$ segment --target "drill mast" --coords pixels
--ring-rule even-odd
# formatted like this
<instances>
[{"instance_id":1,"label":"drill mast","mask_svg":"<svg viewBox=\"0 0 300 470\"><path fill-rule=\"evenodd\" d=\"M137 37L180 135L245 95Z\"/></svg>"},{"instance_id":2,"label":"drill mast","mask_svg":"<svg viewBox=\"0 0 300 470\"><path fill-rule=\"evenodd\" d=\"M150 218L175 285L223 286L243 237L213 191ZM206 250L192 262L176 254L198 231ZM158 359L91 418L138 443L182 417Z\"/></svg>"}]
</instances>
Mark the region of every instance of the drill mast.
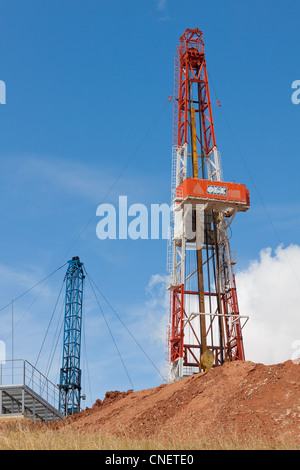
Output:
<instances>
[{"instance_id":1,"label":"drill mast","mask_svg":"<svg viewBox=\"0 0 300 470\"><path fill-rule=\"evenodd\" d=\"M69 262L66 277L65 311L64 324L63 349L62 367L60 373L60 382L59 387L60 391L59 402L59 409L64 415L75 414L80 411L81 391L81 378L80 359L83 296L84 279L83 266L78 257L74 257Z\"/></svg>"},{"instance_id":2,"label":"drill mast","mask_svg":"<svg viewBox=\"0 0 300 470\"><path fill-rule=\"evenodd\" d=\"M217 148L213 120L202 32L197 29L191 30L187 29L181 37L175 58L174 111L173 122L172 203L173 207L170 242L168 256L168 264L170 275L170 314L168 336L168 356L170 364L170 380L176 380L196 372L220 365L226 361L245 360L242 334L242 330L247 318L239 314L239 310L233 266L235 262L231 254L227 229L236 213L240 211L245 212L249 207L249 193L244 185L223 182L220 156Z\"/></svg>"}]
</instances>

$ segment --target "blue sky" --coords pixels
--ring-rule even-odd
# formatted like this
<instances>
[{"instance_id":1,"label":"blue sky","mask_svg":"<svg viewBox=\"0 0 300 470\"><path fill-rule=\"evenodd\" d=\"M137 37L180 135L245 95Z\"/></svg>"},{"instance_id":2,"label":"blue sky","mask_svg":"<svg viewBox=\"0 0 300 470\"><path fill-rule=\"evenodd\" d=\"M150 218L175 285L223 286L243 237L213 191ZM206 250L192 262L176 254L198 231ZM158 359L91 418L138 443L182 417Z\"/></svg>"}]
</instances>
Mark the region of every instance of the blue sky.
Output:
<instances>
[{"instance_id":1,"label":"blue sky","mask_svg":"<svg viewBox=\"0 0 300 470\"><path fill-rule=\"evenodd\" d=\"M298 269L298 249L300 230L299 160L300 150L299 128L300 108L291 102L292 82L300 78L298 45L300 4L295 0L273 1L165 0L125 1L77 0L0 0L0 79L6 83L6 105L0 105L1 140L0 149L1 279L0 308L49 274L73 256L80 256L91 276L158 369L164 370L164 328L168 311L164 288L167 240L99 240L96 236L96 207L103 202L116 204L119 195L127 195L129 204L170 203L170 185L172 126L172 104L166 101L173 92L174 54L179 38L186 28L200 28L204 33L217 143L223 159L224 178L247 184L251 195L251 211L237 216L232 226L232 249L238 253L237 271L243 273L243 280L261 268L271 293L274 288L270 271L264 271L265 262L285 263L287 288L296 302L299 288ZM108 390L126 390L131 386L92 293L87 282L86 289L84 356L88 359L91 387L87 386L88 374L83 365L88 406ZM49 281L15 303L15 355L35 363L65 273L61 269ZM101 302L135 389L151 387L161 383L162 378L102 298ZM289 343L300 338L286 335L286 345L281 355L272 356L273 343L255 342L255 312L248 340L251 360L256 358L254 351L262 348L262 360L285 360L289 358ZM10 308L1 311L1 339L6 341L8 358L11 354ZM287 311L284 320L294 331L299 327L299 314L288 317ZM38 367L43 371L48 358L50 345L43 353ZM53 381L60 366L58 355L50 374ZM49 345L56 328L55 316L47 341ZM267 248L274 250L263 258L259 253ZM275 251L282 242L285 256ZM246 301L247 282L241 297ZM295 245L294 251L287 251L290 245ZM273 321L269 312L268 327Z\"/></svg>"}]
</instances>

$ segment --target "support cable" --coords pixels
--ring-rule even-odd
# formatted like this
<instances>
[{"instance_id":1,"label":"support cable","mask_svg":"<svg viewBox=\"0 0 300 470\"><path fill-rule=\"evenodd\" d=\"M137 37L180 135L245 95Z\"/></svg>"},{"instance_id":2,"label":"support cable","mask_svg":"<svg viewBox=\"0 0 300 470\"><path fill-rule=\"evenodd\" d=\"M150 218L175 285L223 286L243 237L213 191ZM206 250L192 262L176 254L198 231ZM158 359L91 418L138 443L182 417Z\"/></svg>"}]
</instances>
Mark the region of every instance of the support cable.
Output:
<instances>
[{"instance_id":1,"label":"support cable","mask_svg":"<svg viewBox=\"0 0 300 470\"><path fill-rule=\"evenodd\" d=\"M58 271L64 267L67 263L64 263L63 265L58 268L50 274L37 283L35 285L28 289L10 302L6 305L0 309L0 312L4 310L12 304L12 302L14 303L32 290L43 282L51 277Z\"/></svg>"},{"instance_id":2,"label":"support cable","mask_svg":"<svg viewBox=\"0 0 300 470\"><path fill-rule=\"evenodd\" d=\"M61 286L58 297L57 299L49 321L48 326L46 330L42 344L39 352L34 366L36 368L43 348L52 322L57 306L61 295L65 280L65 277L64 279Z\"/></svg>"},{"instance_id":3,"label":"support cable","mask_svg":"<svg viewBox=\"0 0 300 470\"><path fill-rule=\"evenodd\" d=\"M238 152L242 160L246 170L251 180L258 197L267 217L276 237L277 237L279 244L283 244L281 239L276 229L269 213L265 205L263 200L257 187L253 176L249 168L242 152L238 143L237 139L227 118L224 112L221 107L221 112L229 130ZM288 263L299 285L300 285L300 280L286 252L283 250ZM209 76L213 88L216 99L218 100L217 95L211 76Z\"/></svg>"},{"instance_id":4,"label":"support cable","mask_svg":"<svg viewBox=\"0 0 300 470\"><path fill-rule=\"evenodd\" d=\"M90 398L91 402L93 403L92 395L92 391L91 386L89 369L88 362L87 352L86 343L86 336L85 325L85 321L83 321L83 339L84 337L83 345L84 353L85 365L87 373L87 379L89 388ZM85 315L83 315L83 318L85 318Z\"/></svg>"},{"instance_id":5,"label":"support cable","mask_svg":"<svg viewBox=\"0 0 300 470\"><path fill-rule=\"evenodd\" d=\"M45 374L47 378L50 373L50 371L53 361L57 348L58 342L62 336L63 327L64 321L64 301L62 304L59 320L57 324L56 330L54 335L52 344L49 356ZM56 343L55 341L56 338Z\"/></svg>"},{"instance_id":6,"label":"support cable","mask_svg":"<svg viewBox=\"0 0 300 470\"><path fill-rule=\"evenodd\" d=\"M152 365L158 373L163 379L165 381L166 381L165 377L163 375L153 362L137 340L134 336L121 318L112 306L108 300L101 291L95 282L91 278L87 272L85 267L84 269L89 280L91 284L91 280L92 281L98 291L109 306L118 319L131 337L135 342Z\"/></svg>"},{"instance_id":7,"label":"support cable","mask_svg":"<svg viewBox=\"0 0 300 470\"><path fill-rule=\"evenodd\" d=\"M102 204L104 203L108 196L116 185L125 171L140 149L154 126L159 119L169 102L166 102L162 107L151 123L143 136L133 152L121 170L119 174L105 195L101 203ZM70 251L71 251L83 234L93 219L94 219L95 215L93 214L88 220L81 230L76 238L71 245L62 259L65 259Z\"/></svg>"},{"instance_id":8,"label":"support cable","mask_svg":"<svg viewBox=\"0 0 300 470\"><path fill-rule=\"evenodd\" d=\"M84 269L87 277L89 281L90 285L95 297L97 303L104 319L108 330L112 339L120 359L125 371L133 390L134 390L134 387L128 371L125 364L113 334L105 315L95 291L90 277L86 271L86 269Z\"/></svg>"}]
</instances>

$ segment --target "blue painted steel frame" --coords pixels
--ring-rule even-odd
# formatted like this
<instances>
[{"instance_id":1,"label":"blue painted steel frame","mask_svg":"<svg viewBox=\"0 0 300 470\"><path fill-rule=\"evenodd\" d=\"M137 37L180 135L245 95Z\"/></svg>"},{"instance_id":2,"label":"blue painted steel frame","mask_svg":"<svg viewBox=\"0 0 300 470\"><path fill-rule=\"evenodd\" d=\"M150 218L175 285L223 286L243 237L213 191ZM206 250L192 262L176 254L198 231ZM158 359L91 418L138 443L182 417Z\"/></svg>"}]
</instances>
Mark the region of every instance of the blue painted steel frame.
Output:
<instances>
[{"instance_id":1,"label":"blue painted steel frame","mask_svg":"<svg viewBox=\"0 0 300 470\"><path fill-rule=\"evenodd\" d=\"M65 415L75 414L80 411L81 387L81 376L80 361L81 339L82 315L83 298L84 278L83 265L77 256L70 260L66 275L65 315L64 320L63 354L59 388L60 388L59 407L60 412Z\"/></svg>"}]
</instances>

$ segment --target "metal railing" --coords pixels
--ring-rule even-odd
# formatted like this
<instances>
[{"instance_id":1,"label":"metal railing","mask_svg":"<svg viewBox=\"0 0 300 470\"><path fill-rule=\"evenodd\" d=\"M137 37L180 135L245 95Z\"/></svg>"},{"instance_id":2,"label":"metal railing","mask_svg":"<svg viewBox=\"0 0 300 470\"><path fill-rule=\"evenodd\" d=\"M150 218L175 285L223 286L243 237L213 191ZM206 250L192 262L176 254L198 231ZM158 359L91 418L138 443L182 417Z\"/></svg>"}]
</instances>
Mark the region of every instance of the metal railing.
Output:
<instances>
[{"instance_id":1,"label":"metal railing","mask_svg":"<svg viewBox=\"0 0 300 470\"><path fill-rule=\"evenodd\" d=\"M54 384L31 364L27 361L22 359L16 359L14 360L10 360L0 363L0 386L13 386L28 387L42 398L49 404L58 410L59 404L59 388Z\"/></svg>"}]
</instances>

